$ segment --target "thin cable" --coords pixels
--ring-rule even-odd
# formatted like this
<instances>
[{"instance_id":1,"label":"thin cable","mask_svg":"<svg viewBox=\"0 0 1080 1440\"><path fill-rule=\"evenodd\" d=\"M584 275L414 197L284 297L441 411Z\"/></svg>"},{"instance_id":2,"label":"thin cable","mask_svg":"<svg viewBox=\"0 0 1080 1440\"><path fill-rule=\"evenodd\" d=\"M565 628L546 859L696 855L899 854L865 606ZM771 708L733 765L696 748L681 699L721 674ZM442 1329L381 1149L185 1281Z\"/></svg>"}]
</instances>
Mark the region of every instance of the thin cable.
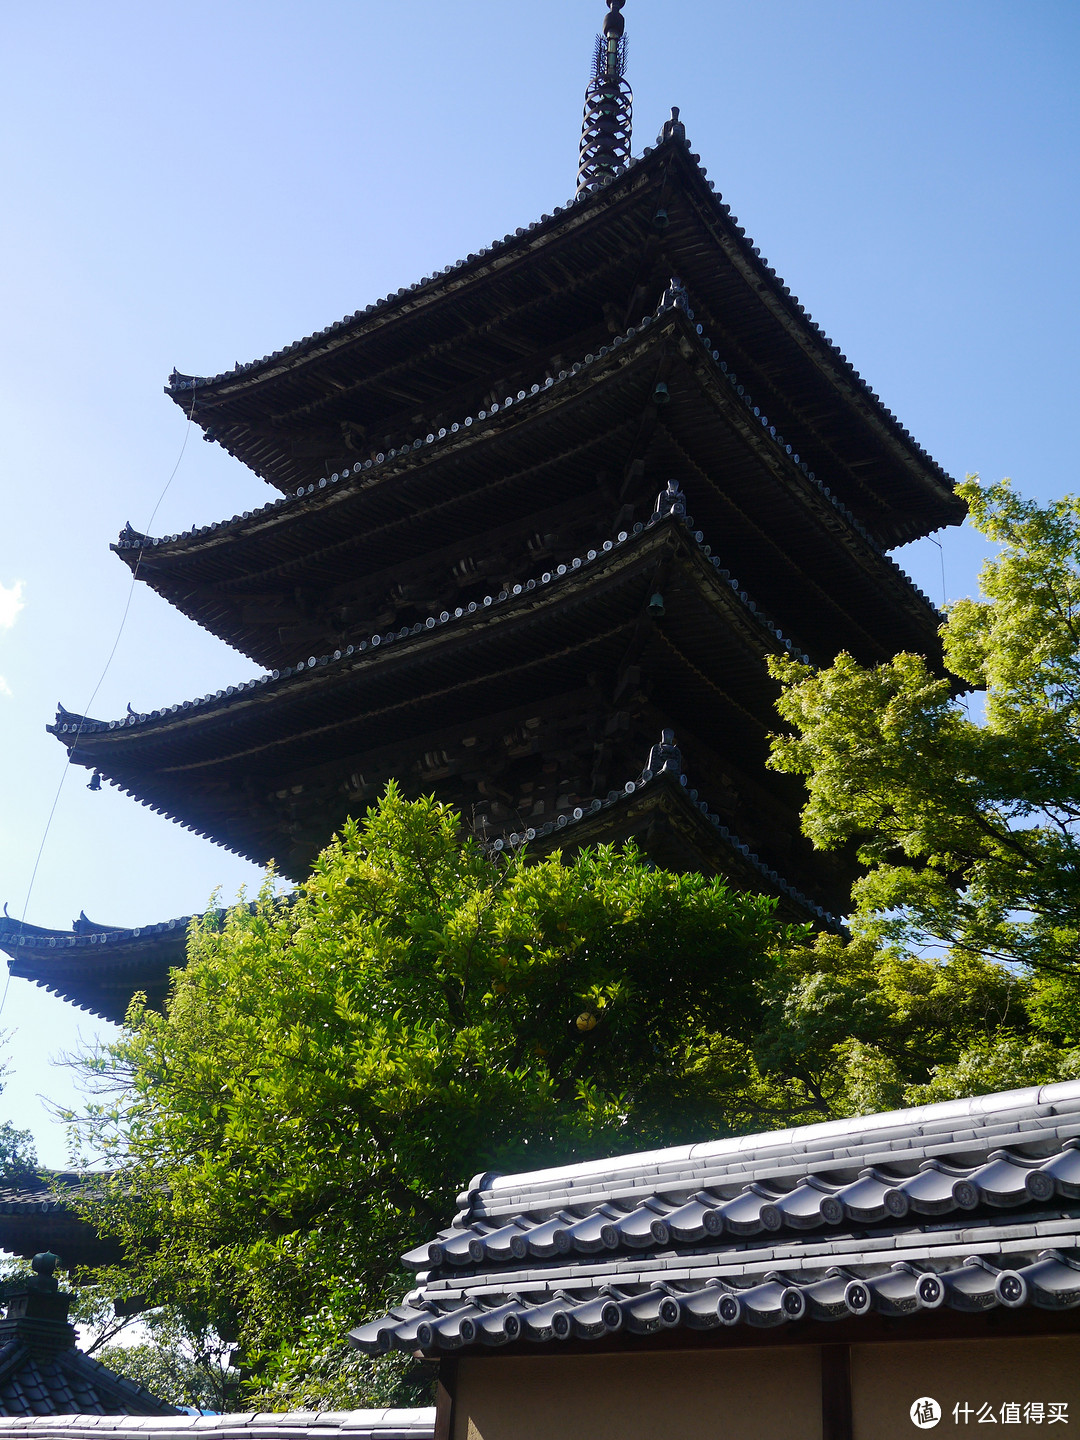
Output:
<instances>
[{"instance_id":1,"label":"thin cable","mask_svg":"<svg viewBox=\"0 0 1080 1440\"><path fill-rule=\"evenodd\" d=\"M941 572L942 594L943 598L942 605L943 611L947 612L948 605L943 545L931 536L931 541L938 547ZM961 694L958 699L969 719L970 717L970 710L966 694Z\"/></svg>"},{"instance_id":2,"label":"thin cable","mask_svg":"<svg viewBox=\"0 0 1080 1440\"><path fill-rule=\"evenodd\" d=\"M115 656L128 619L142 558L141 549L130 577L131 578L119 626L104 665L91 694L83 709L75 736L66 758L47 818L32 870L20 917L20 924L24 923L44 850L57 809L61 794L81 737L86 716L90 712ZM159 510L183 460L192 427L195 396L194 390L182 442L176 461L147 521L145 533L149 533ZM0 1000L0 1017L6 1003L11 974L9 964L7 976Z\"/></svg>"},{"instance_id":3,"label":"thin cable","mask_svg":"<svg viewBox=\"0 0 1080 1440\"><path fill-rule=\"evenodd\" d=\"M942 599L943 609L948 607L943 549L940 542L930 536L931 542L936 545L939 551L939 557L941 572L942 594Z\"/></svg>"}]
</instances>

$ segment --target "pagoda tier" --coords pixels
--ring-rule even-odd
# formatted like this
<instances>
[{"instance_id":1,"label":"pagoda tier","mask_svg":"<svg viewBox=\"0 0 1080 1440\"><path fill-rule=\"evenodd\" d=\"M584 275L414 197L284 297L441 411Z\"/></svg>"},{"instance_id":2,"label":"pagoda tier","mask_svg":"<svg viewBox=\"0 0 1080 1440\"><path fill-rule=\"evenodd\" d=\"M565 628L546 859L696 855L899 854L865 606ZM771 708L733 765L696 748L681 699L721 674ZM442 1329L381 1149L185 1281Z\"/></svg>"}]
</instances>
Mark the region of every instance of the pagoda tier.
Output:
<instances>
[{"instance_id":1,"label":"pagoda tier","mask_svg":"<svg viewBox=\"0 0 1080 1440\"><path fill-rule=\"evenodd\" d=\"M669 286L656 312L558 371L535 371L527 388L343 470L252 513L161 541L126 531L115 548L144 582L204 627L268 667L279 668L309 651L342 648L377 629L406 626L525 580L542 564L556 566L651 512L657 487L677 475L717 552L817 661L828 661L843 648L870 664L905 648L938 657L937 614L826 483L776 425L719 350L681 286Z\"/></svg>"},{"instance_id":2,"label":"pagoda tier","mask_svg":"<svg viewBox=\"0 0 1080 1440\"><path fill-rule=\"evenodd\" d=\"M766 672L766 656L796 650L724 568L675 495L668 495L652 517L564 564L462 607L359 642L207 698L108 723L59 712L54 730L77 763L92 768L161 813L257 862L275 858L286 874L298 876L349 814L362 812L393 776L408 794L431 793L455 805L484 838L536 830L597 801L640 769L641 756L663 728L676 730L691 771L722 822L791 884L831 910L843 910L852 872L846 861L816 853L799 834L800 783L765 770L777 688Z\"/></svg>"},{"instance_id":3,"label":"pagoda tier","mask_svg":"<svg viewBox=\"0 0 1080 1440\"><path fill-rule=\"evenodd\" d=\"M488 841L491 855L526 844L528 855L538 859L556 848L568 855L597 844L636 842L653 862L669 870L722 876L737 887L769 894L777 900L777 913L787 920L840 931L842 922L795 889L723 823L684 772L681 752L674 744L658 745L649 751L656 770L648 768L602 799L560 814L556 820ZM11 957L10 972L114 1023L122 1023L135 992L143 992L151 1009L164 1010L171 970L186 964L186 942L190 916L139 928L123 929L94 926L81 917L70 931L51 930L0 917L0 949ZM0 1220L0 1247L5 1244Z\"/></svg>"},{"instance_id":4,"label":"pagoda tier","mask_svg":"<svg viewBox=\"0 0 1080 1440\"><path fill-rule=\"evenodd\" d=\"M190 916L137 928L106 927L93 924L81 917L68 932L28 924L5 916L0 918L0 950L9 956L9 971L14 977L25 978L82 1009L118 1024L122 1022L135 992L145 993L149 1007L159 1009L164 1007L170 968L186 963L186 935Z\"/></svg>"},{"instance_id":5,"label":"pagoda tier","mask_svg":"<svg viewBox=\"0 0 1080 1440\"><path fill-rule=\"evenodd\" d=\"M609 182L582 189L576 200L504 240L267 358L208 379L174 374L167 392L207 433L266 480L291 494L332 474L475 415L601 347L657 305L673 274L686 284L715 347L782 433L882 545L896 545L963 518L950 479L905 431L764 261L717 194L676 126L671 135Z\"/></svg>"}]
</instances>

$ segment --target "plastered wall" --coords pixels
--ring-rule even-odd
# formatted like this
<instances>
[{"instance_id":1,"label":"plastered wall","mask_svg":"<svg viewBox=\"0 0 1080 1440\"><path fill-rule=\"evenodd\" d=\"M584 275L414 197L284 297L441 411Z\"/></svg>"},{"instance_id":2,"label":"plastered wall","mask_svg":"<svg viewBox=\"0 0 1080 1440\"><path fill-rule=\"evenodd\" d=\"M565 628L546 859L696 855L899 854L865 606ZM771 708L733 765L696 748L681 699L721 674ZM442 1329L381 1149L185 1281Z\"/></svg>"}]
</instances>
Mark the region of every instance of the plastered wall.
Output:
<instances>
[{"instance_id":1,"label":"plastered wall","mask_svg":"<svg viewBox=\"0 0 1080 1440\"><path fill-rule=\"evenodd\" d=\"M991 1434L1067 1436L1080 1433L1080 1337L1074 1336L881 1344L851 1347L851 1365L853 1440L912 1440L922 1432L939 1437L964 1434L975 1436ZM1049 1423L1047 1410L1041 1424L1025 1418L1023 1407L1018 1422L1002 1417L1003 1404L1068 1402L1068 1424ZM912 1403L924 1395L936 1399L943 1411L940 1423L925 1432L914 1426L909 1415ZM975 1413L953 1417L955 1405L969 1405ZM978 1419L978 1408L988 1404L995 1419Z\"/></svg>"},{"instance_id":2,"label":"plastered wall","mask_svg":"<svg viewBox=\"0 0 1080 1440\"><path fill-rule=\"evenodd\" d=\"M461 1361L457 1374L453 1440L705 1440L822 1440L821 1360L816 1345L607 1354L468 1357ZM1080 1430L1080 1335L1047 1337L894 1342L851 1346L852 1440L912 1440L922 1431L911 1422L911 1403L923 1396L933 1397L942 1409L933 1437L986 1434L985 1425L1006 1426L1005 1434L1043 1433L1065 1437ZM1051 1425L1051 1404L1067 1404L1067 1424ZM1043 1406L1041 1424L1030 1418L1030 1405ZM1018 1421L1002 1407L1020 1406Z\"/></svg>"},{"instance_id":3,"label":"plastered wall","mask_svg":"<svg viewBox=\"0 0 1080 1440\"><path fill-rule=\"evenodd\" d=\"M816 1346L748 1351L709 1351L577 1356L498 1357L463 1360L458 1368L453 1440L643 1440L821 1440L820 1363Z\"/></svg>"}]
</instances>

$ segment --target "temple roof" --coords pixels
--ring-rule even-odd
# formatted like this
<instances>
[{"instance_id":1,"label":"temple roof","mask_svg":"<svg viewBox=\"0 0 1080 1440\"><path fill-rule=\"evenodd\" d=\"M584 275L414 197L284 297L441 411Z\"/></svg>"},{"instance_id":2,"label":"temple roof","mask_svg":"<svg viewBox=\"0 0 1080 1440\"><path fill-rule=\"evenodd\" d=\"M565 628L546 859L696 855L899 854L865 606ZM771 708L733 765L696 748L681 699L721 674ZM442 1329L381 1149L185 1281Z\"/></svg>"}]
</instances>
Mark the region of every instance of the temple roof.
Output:
<instances>
[{"instance_id":1,"label":"temple roof","mask_svg":"<svg viewBox=\"0 0 1080 1440\"><path fill-rule=\"evenodd\" d=\"M883 544L898 544L963 517L949 478L902 427L764 261L708 181L685 141L673 134L609 182L587 188L575 200L514 235L275 354L212 378L173 375L168 393L211 437L284 492L317 482L331 471L402 445L415 416L422 413L433 433L483 406L486 392L512 394L535 381L538 366L585 341L623 331L645 298L651 307L673 273L687 284L725 362L739 371L771 418Z\"/></svg>"},{"instance_id":2,"label":"temple roof","mask_svg":"<svg viewBox=\"0 0 1080 1440\"><path fill-rule=\"evenodd\" d=\"M803 643L822 660L845 648L869 663L905 648L935 654L938 616L864 525L784 435L715 346L682 287L669 286L656 312L554 374L537 371L532 383L476 415L465 415L249 513L176 536L152 539L127 528L114 549L155 590L203 626L269 667L288 662L304 642L346 640L388 604L405 615L434 591L468 601L493 571L507 582L526 577L547 531L553 560L566 559L598 535L620 500L646 514L660 476L677 475L702 523L752 589L766 594L783 624L802 623Z\"/></svg>"},{"instance_id":3,"label":"temple roof","mask_svg":"<svg viewBox=\"0 0 1080 1440\"><path fill-rule=\"evenodd\" d=\"M115 1240L100 1237L70 1204L71 1200L85 1193L95 1180L94 1172L46 1170L39 1171L37 1176L0 1189L0 1250L28 1259L43 1251L55 1252L65 1268L115 1263L121 1255Z\"/></svg>"},{"instance_id":4,"label":"temple roof","mask_svg":"<svg viewBox=\"0 0 1080 1440\"><path fill-rule=\"evenodd\" d=\"M681 753L672 745L676 759L655 772L647 766L635 780L546 824L511 830L486 842L491 854L526 846L531 855L541 856L556 848L570 854L582 848L635 840L654 863L677 872L692 870L721 876L734 886L777 897L781 916L841 932L843 923L788 882L722 821L683 771ZM125 929L96 928L92 933L50 930L0 918L0 950L11 956L10 971L114 1023L122 1023L134 992L143 991L150 1008L164 1010L171 968L184 966L190 916L148 926ZM47 1213L57 1207L49 1187L23 1195L18 1212L33 1215L41 1200ZM32 1254L46 1246L64 1251L60 1241L27 1238L18 1253ZM0 1192L0 1247L13 1248L5 1239L4 1196Z\"/></svg>"},{"instance_id":5,"label":"temple roof","mask_svg":"<svg viewBox=\"0 0 1080 1440\"><path fill-rule=\"evenodd\" d=\"M734 887L777 897L779 913L796 922L816 924L840 934L844 929L842 920L800 892L725 825L681 769L681 762L655 772L647 767L638 779L613 792L538 828L514 832L493 842L494 851L526 844L538 856L556 849L570 852L602 844L621 844L633 838L656 865L678 872L693 871L725 877Z\"/></svg>"},{"instance_id":6,"label":"temple roof","mask_svg":"<svg viewBox=\"0 0 1080 1440\"><path fill-rule=\"evenodd\" d=\"M871 1324L877 1318L905 1319L945 1309L954 1334L965 1317L1029 1310L1080 1312L1080 1081L1069 1082L514 1175L479 1174L460 1197L454 1225L403 1258L418 1282L399 1308L351 1333L363 1351L437 1351L533 1342L635 1340L667 1331L711 1331L736 1343L744 1327L771 1328L796 1323L853 1321L852 1338L879 1338Z\"/></svg>"},{"instance_id":7,"label":"temple roof","mask_svg":"<svg viewBox=\"0 0 1080 1440\"><path fill-rule=\"evenodd\" d=\"M7 1311L0 1323L0 1416L37 1416L76 1412L88 1415L175 1416L176 1409L133 1381L117 1375L75 1347L77 1333L67 1320L71 1294L60 1290L54 1271L58 1256L47 1252L34 1255L32 1276L20 1276L8 1281L4 1288Z\"/></svg>"},{"instance_id":8,"label":"temple roof","mask_svg":"<svg viewBox=\"0 0 1080 1440\"><path fill-rule=\"evenodd\" d=\"M168 1416L177 1414L175 1408L132 1381L115 1373L93 1358L74 1348L46 1357L33 1354L17 1339L0 1346L0 1416L38 1417L77 1414L97 1416ZM32 1433L45 1433L36 1427Z\"/></svg>"},{"instance_id":9,"label":"temple roof","mask_svg":"<svg viewBox=\"0 0 1080 1440\"><path fill-rule=\"evenodd\" d=\"M669 512L521 585L414 624L195 701L119 721L99 722L60 711L53 729L78 762L99 772L162 813L256 860L276 857L289 874L288 839L257 790L304 766L331 767L389 740L407 746L430 731L434 712L443 728L577 691L597 669L615 674L631 642L655 645L654 669L664 688L664 700L682 737L707 726L710 744L740 758L745 770L765 760L775 687L764 671L765 653L801 653L738 587L685 516ZM795 834L799 790L760 769L762 793L785 797ZM661 629L649 609L650 595L661 582L671 600ZM322 843L329 837L341 817L330 817Z\"/></svg>"}]
</instances>

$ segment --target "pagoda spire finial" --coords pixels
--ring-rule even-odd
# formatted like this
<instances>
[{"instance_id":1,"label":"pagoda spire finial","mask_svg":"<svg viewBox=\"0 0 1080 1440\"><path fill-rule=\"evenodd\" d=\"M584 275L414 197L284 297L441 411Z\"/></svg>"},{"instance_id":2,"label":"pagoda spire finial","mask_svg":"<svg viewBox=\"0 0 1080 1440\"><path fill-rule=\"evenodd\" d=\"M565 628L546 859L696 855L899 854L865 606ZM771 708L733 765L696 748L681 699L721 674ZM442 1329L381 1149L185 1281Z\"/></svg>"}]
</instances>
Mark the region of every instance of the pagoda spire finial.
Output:
<instances>
[{"instance_id":1,"label":"pagoda spire finial","mask_svg":"<svg viewBox=\"0 0 1080 1440\"><path fill-rule=\"evenodd\" d=\"M597 36L592 75L586 94L579 156L578 193L596 183L611 178L625 166L630 157L632 113L632 92L625 78L627 51L622 10L625 0L606 0L608 11L604 19L602 35Z\"/></svg>"}]
</instances>

